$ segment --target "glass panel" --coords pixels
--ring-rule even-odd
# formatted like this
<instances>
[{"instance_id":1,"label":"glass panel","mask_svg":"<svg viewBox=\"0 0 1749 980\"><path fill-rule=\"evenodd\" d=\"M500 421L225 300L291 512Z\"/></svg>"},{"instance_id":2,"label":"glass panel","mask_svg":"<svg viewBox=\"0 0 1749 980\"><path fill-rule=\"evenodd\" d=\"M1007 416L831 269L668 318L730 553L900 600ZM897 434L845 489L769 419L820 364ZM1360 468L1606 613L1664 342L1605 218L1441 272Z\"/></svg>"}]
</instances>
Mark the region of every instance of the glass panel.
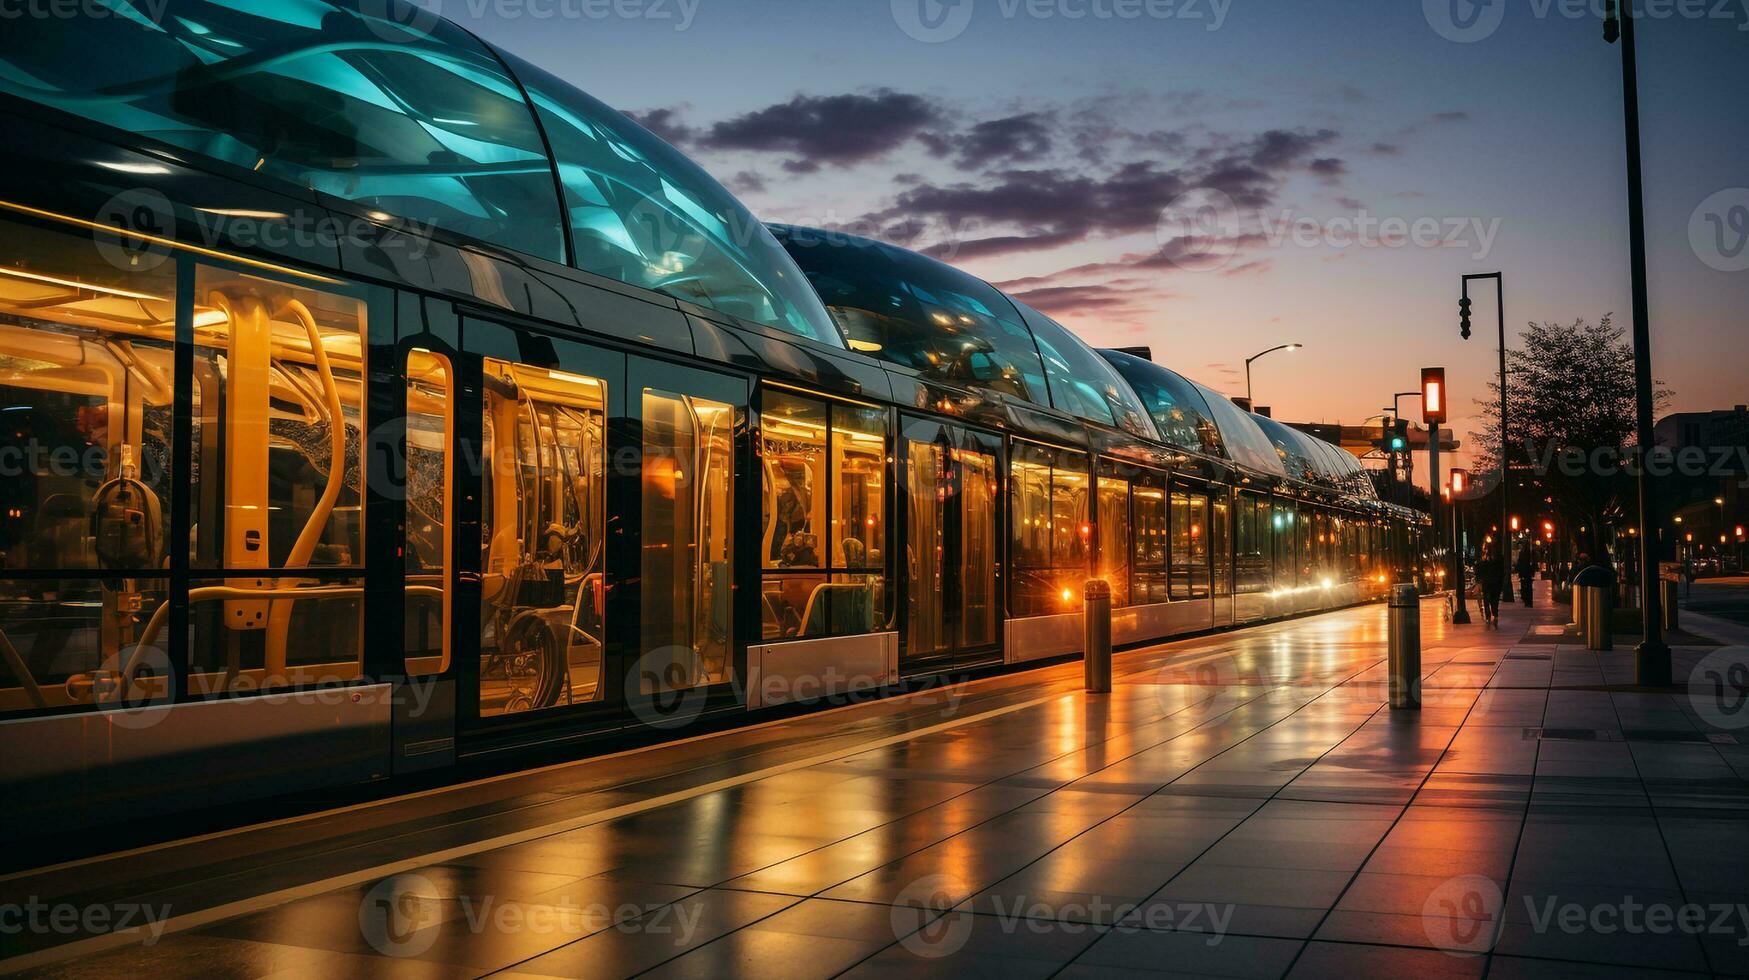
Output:
<instances>
[{"instance_id":1,"label":"glass panel","mask_svg":"<svg viewBox=\"0 0 1749 980\"><path fill-rule=\"evenodd\" d=\"M836 346L843 343L827 314L788 255L750 212L693 162L620 113L524 61L506 55L531 96L557 160L578 268L617 280L660 291L744 319Z\"/></svg>"},{"instance_id":2,"label":"glass panel","mask_svg":"<svg viewBox=\"0 0 1749 980\"><path fill-rule=\"evenodd\" d=\"M287 685L333 684L362 677L362 619L364 579L356 577L272 578L234 577L197 580L190 583L189 688L193 696L246 692ZM287 644L286 636L296 636L296 642ZM263 595L275 597L270 601L256 598Z\"/></svg>"},{"instance_id":3,"label":"glass panel","mask_svg":"<svg viewBox=\"0 0 1749 980\"><path fill-rule=\"evenodd\" d=\"M959 638L961 650L996 644L996 569L998 545L996 538L997 460L991 455L956 449L953 454L959 465L960 537L959 574L961 601L960 615L961 633Z\"/></svg>"},{"instance_id":4,"label":"glass panel","mask_svg":"<svg viewBox=\"0 0 1749 980\"><path fill-rule=\"evenodd\" d=\"M1044 365L1053 405L1058 409L1088 420L1116 426L1144 438L1159 439L1145 406L1109 363L1069 330L1042 313L1016 301L1015 303L1036 340Z\"/></svg>"},{"instance_id":5,"label":"glass panel","mask_svg":"<svg viewBox=\"0 0 1749 980\"><path fill-rule=\"evenodd\" d=\"M418 348L409 352L406 361L405 517L403 551L405 584L404 651L408 676L443 673L449 665L452 585L450 573L452 549L450 515L452 488L453 374L448 358Z\"/></svg>"},{"instance_id":6,"label":"glass panel","mask_svg":"<svg viewBox=\"0 0 1749 980\"><path fill-rule=\"evenodd\" d=\"M948 495L947 458L943 447L934 443L910 442L907 458L907 562L908 570L907 656L912 657L924 656L950 649L944 623L945 608L944 575L946 512Z\"/></svg>"},{"instance_id":7,"label":"glass panel","mask_svg":"<svg viewBox=\"0 0 1749 980\"><path fill-rule=\"evenodd\" d=\"M1208 498L1200 494L1175 491L1171 494L1172 522L1172 596L1174 600L1208 598L1210 591L1208 512Z\"/></svg>"},{"instance_id":8,"label":"glass panel","mask_svg":"<svg viewBox=\"0 0 1749 980\"><path fill-rule=\"evenodd\" d=\"M1129 354L1113 351L1100 351L1102 355L1135 392L1158 432L1159 438L1171 445L1212 456L1225 455L1221 431L1215 424L1204 396L1193 384L1170 370Z\"/></svg>"},{"instance_id":9,"label":"glass panel","mask_svg":"<svg viewBox=\"0 0 1749 980\"><path fill-rule=\"evenodd\" d=\"M48 579L0 580L0 714L53 708L133 708L169 699L170 663L164 651L168 585L164 579L128 579L116 582L87 579Z\"/></svg>"},{"instance_id":10,"label":"glass panel","mask_svg":"<svg viewBox=\"0 0 1749 980\"><path fill-rule=\"evenodd\" d=\"M1245 411L1225 396L1191 381L1192 387L1202 395L1221 435L1223 445L1230 458L1242 465L1263 473L1281 476L1287 475L1272 444L1257 425L1259 417Z\"/></svg>"},{"instance_id":11,"label":"glass panel","mask_svg":"<svg viewBox=\"0 0 1749 980\"><path fill-rule=\"evenodd\" d=\"M9 18L0 87L25 98L392 215L558 261L564 256L552 170L528 107L493 55L465 31L436 17L414 16L391 21L385 2L364 5L382 17L318 0L176 0L147 17L133 0L89 0L92 16Z\"/></svg>"},{"instance_id":12,"label":"glass panel","mask_svg":"<svg viewBox=\"0 0 1749 980\"><path fill-rule=\"evenodd\" d=\"M773 225L772 230L799 265L844 332L851 348L912 368L928 378L996 391L1039 404L1050 404L1036 344L1010 300L986 282L916 253L850 235Z\"/></svg>"},{"instance_id":13,"label":"glass panel","mask_svg":"<svg viewBox=\"0 0 1749 980\"><path fill-rule=\"evenodd\" d=\"M822 530L827 522L827 447L828 413L826 404L768 390L764 395L762 422L762 450L764 517L763 565L767 568L826 568Z\"/></svg>"},{"instance_id":14,"label":"glass panel","mask_svg":"<svg viewBox=\"0 0 1749 980\"><path fill-rule=\"evenodd\" d=\"M197 275L195 318L194 440L196 456L192 483L198 490L192 537L192 564L198 568L231 570L362 566L363 557L361 450L364 440L363 399L365 304L352 298L205 267Z\"/></svg>"},{"instance_id":15,"label":"glass panel","mask_svg":"<svg viewBox=\"0 0 1749 980\"><path fill-rule=\"evenodd\" d=\"M1087 554L1093 531L1089 513L1087 458L1081 454L1016 441L1010 458L1012 525L1015 570L1011 613L1017 617L1059 614L1076 610L1089 571Z\"/></svg>"},{"instance_id":16,"label":"glass panel","mask_svg":"<svg viewBox=\"0 0 1749 980\"><path fill-rule=\"evenodd\" d=\"M1134 515L1134 554L1131 602L1136 605L1156 604L1168 601L1168 566L1169 552L1167 495L1164 489L1156 486L1137 485L1133 491Z\"/></svg>"},{"instance_id":17,"label":"glass panel","mask_svg":"<svg viewBox=\"0 0 1749 980\"><path fill-rule=\"evenodd\" d=\"M166 523L169 513L175 281L173 264L134 273L105 261L93 241L0 222L0 416L0 567L35 571L160 570L167 564Z\"/></svg>"},{"instance_id":18,"label":"glass panel","mask_svg":"<svg viewBox=\"0 0 1749 980\"><path fill-rule=\"evenodd\" d=\"M483 365L482 449L488 464L482 501L482 576L480 710L482 717L600 700L604 691L601 681L604 624L605 469L604 460L606 381L568 373L489 359Z\"/></svg>"},{"instance_id":19,"label":"glass panel","mask_svg":"<svg viewBox=\"0 0 1749 980\"><path fill-rule=\"evenodd\" d=\"M1231 536L1231 506L1227 499L1218 498L1213 500L1207 542L1213 558L1213 594L1218 597L1233 595L1233 561Z\"/></svg>"},{"instance_id":20,"label":"glass panel","mask_svg":"<svg viewBox=\"0 0 1749 980\"><path fill-rule=\"evenodd\" d=\"M645 695L727 682L731 671L732 543L733 407L696 397L645 389L642 395L643 452L640 693Z\"/></svg>"},{"instance_id":21,"label":"glass panel","mask_svg":"<svg viewBox=\"0 0 1749 980\"><path fill-rule=\"evenodd\" d=\"M1130 540L1130 487L1126 480L1102 477L1098 481L1098 507L1097 522L1099 545L1099 577L1111 586L1113 608L1129 606L1129 576L1131 555Z\"/></svg>"},{"instance_id":22,"label":"glass panel","mask_svg":"<svg viewBox=\"0 0 1749 980\"><path fill-rule=\"evenodd\" d=\"M887 411L880 409L836 405L832 407L834 516L832 532L832 560L833 568L884 571L885 513L884 477L886 470Z\"/></svg>"},{"instance_id":23,"label":"glass panel","mask_svg":"<svg viewBox=\"0 0 1749 980\"><path fill-rule=\"evenodd\" d=\"M1271 511L1269 502L1250 494L1242 494L1239 504L1239 533L1237 563L1237 590L1241 595L1268 591L1272 587L1274 531L1271 526Z\"/></svg>"},{"instance_id":24,"label":"glass panel","mask_svg":"<svg viewBox=\"0 0 1749 980\"><path fill-rule=\"evenodd\" d=\"M1270 524L1274 537L1274 583L1277 590L1291 589L1297 586L1298 572L1295 554L1295 507L1291 501L1274 501Z\"/></svg>"}]
</instances>

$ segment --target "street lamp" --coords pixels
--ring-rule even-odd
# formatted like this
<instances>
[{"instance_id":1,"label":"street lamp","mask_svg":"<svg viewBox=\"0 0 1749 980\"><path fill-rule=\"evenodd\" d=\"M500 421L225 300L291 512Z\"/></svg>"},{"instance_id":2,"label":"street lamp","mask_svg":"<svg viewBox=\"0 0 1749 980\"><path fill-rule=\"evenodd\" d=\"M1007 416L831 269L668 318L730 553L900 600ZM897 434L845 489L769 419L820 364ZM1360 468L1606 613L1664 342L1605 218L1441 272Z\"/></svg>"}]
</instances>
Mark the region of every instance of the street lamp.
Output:
<instances>
[{"instance_id":1,"label":"street lamp","mask_svg":"<svg viewBox=\"0 0 1749 980\"><path fill-rule=\"evenodd\" d=\"M1645 217L1643 195L1634 23L1636 18L1630 3L1624 17L1617 0L1608 0L1603 36L1607 43L1621 42L1630 256L1634 335L1637 443L1642 453L1651 451L1654 444L1655 402L1651 363ZM1640 562L1643 639L1636 651L1636 681L1643 686L1666 686L1672 682L1671 652L1664 638L1662 603L1655 551L1656 536L1649 533L1640 537ZM1641 525L1656 528L1653 483L1646 465L1640 465L1637 477Z\"/></svg>"},{"instance_id":2,"label":"street lamp","mask_svg":"<svg viewBox=\"0 0 1749 980\"><path fill-rule=\"evenodd\" d=\"M1462 296L1460 301L1461 335L1465 341L1471 338L1471 301L1469 297L1469 286L1472 281L1493 280L1496 285L1499 339L1498 358L1499 375L1500 507L1503 518L1510 515L1510 479L1507 386L1507 343L1504 298L1503 271L1483 274L1470 274L1462 276ZM1502 559L1510 563L1511 542L1509 538Z\"/></svg>"},{"instance_id":3,"label":"street lamp","mask_svg":"<svg viewBox=\"0 0 1749 980\"><path fill-rule=\"evenodd\" d=\"M1302 349L1304 345L1297 343L1290 343L1277 346L1261 352L1245 360L1245 364L1247 384L1247 401L1251 409L1256 409L1252 391L1251 370L1252 363L1269 354L1281 351L1293 351Z\"/></svg>"}]
</instances>

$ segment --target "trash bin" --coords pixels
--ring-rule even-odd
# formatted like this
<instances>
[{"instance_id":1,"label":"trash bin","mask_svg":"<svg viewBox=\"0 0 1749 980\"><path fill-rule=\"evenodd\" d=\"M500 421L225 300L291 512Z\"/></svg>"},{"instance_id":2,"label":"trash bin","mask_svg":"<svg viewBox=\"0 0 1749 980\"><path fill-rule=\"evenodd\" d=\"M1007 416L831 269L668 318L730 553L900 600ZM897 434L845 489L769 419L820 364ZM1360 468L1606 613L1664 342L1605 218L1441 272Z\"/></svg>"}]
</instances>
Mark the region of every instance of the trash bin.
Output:
<instances>
[{"instance_id":1,"label":"trash bin","mask_svg":"<svg viewBox=\"0 0 1749 980\"><path fill-rule=\"evenodd\" d=\"M1419 620L1420 614L1420 596L1414 584L1405 583L1393 586L1390 592L1388 614L1388 658L1390 707L1394 709L1420 709L1421 651Z\"/></svg>"},{"instance_id":2,"label":"trash bin","mask_svg":"<svg viewBox=\"0 0 1749 980\"><path fill-rule=\"evenodd\" d=\"M1085 613L1084 618L1084 689L1090 693L1107 693L1111 692L1112 662L1111 614L1111 588L1105 580L1093 579L1086 581L1084 588Z\"/></svg>"},{"instance_id":3,"label":"trash bin","mask_svg":"<svg viewBox=\"0 0 1749 980\"><path fill-rule=\"evenodd\" d=\"M1575 589L1584 593L1582 602L1584 615L1583 633L1587 649L1595 651L1613 650L1613 626L1612 621L1616 580L1614 573L1602 566L1592 566L1580 572L1574 579Z\"/></svg>"},{"instance_id":4,"label":"trash bin","mask_svg":"<svg viewBox=\"0 0 1749 980\"><path fill-rule=\"evenodd\" d=\"M1568 588L1571 594L1572 614L1570 625L1582 631L1585 627L1585 590L1579 586L1576 575L1568 582Z\"/></svg>"}]
</instances>

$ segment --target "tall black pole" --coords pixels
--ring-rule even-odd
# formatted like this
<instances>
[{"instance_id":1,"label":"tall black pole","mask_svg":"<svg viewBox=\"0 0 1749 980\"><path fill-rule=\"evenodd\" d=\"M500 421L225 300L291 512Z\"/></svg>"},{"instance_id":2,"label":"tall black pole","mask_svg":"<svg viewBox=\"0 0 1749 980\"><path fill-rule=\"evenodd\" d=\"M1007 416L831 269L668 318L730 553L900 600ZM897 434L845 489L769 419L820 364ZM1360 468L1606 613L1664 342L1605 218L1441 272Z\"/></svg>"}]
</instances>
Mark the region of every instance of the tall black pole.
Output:
<instances>
[{"instance_id":1,"label":"tall black pole","mask_svg":"<svg viewBox=\"0 0 1749 980\"><path fill-rule=\"evenodd\" d=\"M1654 440L1655 407L1651 361L1647 270L1635 40L1635 17L1630 2L1619 16L1622 59L1627 166L1629 235L1634 324L1637 439L1641 455L1638 473L1641 608L1643 615L1643 640L1636 650L1636 680L1643 686L1666 686L1672 682L1671 652L1663 637L1663 615L1656 547L1661 533L1652 480L1648 464Z\"/></svg>"},{"instance_id":2,"label":"tall black pole","mask_svg":"<svg viewBox=\"0 0 1749 980\"><path fill-rule=\"evenodd\" d=\"M1499 412L1501 517L1499 528L1500 554L1505 565L1510 568L1512 556L1511 517L1511 503L1507 382L1508 377L1506 320L1504 313L1504 290L1503 271L1494 273L1466 275L1462 277L1464 320L1464 339L1469 339L1468 300L1468 284L1474 280L1492 280L1496 282L1499 338L1498 358L1499 380Z\"/></svg>"},{"instance_id":3,"label":"tall black pole","mask_svg":"<svg viewBox=\"0 0 1749 980\"><path fill-rule=\"evenodd\" d=\"M1439 435L1440 425L1436 422L1429 422L1428 426L1429 436L1429 471L1430 517L1432 525L1432 539L1435 549L1443 549L1445 539L1442 531L1439 462L1440 454ZM1445 561L1441 561L1436 564L1436 569L1446 569L1449 577L1449 564ZM1442 591L1446 582L1442 579L1436 583Z\"/></svg>"}]
</instances>

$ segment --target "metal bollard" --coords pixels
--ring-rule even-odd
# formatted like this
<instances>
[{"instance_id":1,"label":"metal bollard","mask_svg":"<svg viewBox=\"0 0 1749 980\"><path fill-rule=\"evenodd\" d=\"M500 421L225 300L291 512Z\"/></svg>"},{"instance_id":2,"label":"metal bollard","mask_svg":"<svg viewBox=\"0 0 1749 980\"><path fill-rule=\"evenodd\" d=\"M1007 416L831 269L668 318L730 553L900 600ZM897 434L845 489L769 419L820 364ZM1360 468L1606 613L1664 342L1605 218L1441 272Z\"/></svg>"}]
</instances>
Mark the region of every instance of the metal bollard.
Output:
<instances>
[{"instance_id":1,"label":"metal bollard","mask_svg":"<svg viewBox=\"0 0 1749 980\"><path fill-rule=\"evenodd\" d=\"M1088 693L1109 693L1112 687L1111 588L1105 580L1093 579L1086 581L1084 589L1084 687Z\"/></svg>"},{"instance_id":2,"label":"metal bollard","mask_svg":"<svg viewBox=\"0 0 1749 980\"><path fill-rule=\"evenodd\" d=\"M1585 639L1587 649L1594 651L1608 651L1613 649L1613 627L1612 618L1613 604L1610 586L1587 586L1586 613Z\"/></svg>"},{"instance_id":3,"label":"metal bollard","mask_svg":"<svg viewBox=\"0 0 1749 980\"><path fill-rule=\"evenodd\" d=\"M1582 632L1586 625L1585 601L1587 592L1585 588L1575 585L1571 587L1572 593L1572 619L1570 624Z\"/></svg>"},{"instance_id":4,"label":"metal bollard","mask_svg":"<svg viewBox=\"0 0 1749 980\"><path fill-rule=\"evenodd\" d=\"M1389 652L1388 657L1390 707L1394 709L1419 709L1421 705L1421 651L1419 617L1420 596L1414 584L1404 583L1393 587L1390 594L1388 617Z\"/></svg>"},{"instance_id":5,"label":"metal bollard","mask_svg":"<svg viewBox=\"0 0 1749 980\"><path fill-rule=\"evenodd\" d=\"M1663 627L1666 632L1676 632L1679 628L1679 583L1671 580L1660 580L1660 586L1662 598L1663 620Z\"/></svg>"}]
</instances>

